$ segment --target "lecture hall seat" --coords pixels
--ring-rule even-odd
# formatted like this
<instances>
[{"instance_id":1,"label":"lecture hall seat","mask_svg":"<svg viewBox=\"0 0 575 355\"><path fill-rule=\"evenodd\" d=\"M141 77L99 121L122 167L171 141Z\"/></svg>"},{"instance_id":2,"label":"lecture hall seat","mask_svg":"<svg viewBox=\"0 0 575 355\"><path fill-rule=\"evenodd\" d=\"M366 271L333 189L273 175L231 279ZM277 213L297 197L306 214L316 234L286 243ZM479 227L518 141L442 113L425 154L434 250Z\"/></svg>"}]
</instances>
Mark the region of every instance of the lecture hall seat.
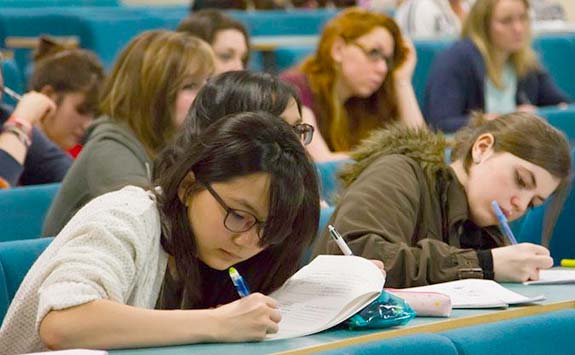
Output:
<instances>
[{"instance_id":1,"label":"lecture hall seat","mask_svg":"<svg viewBox=\"0 0 575 355\"><path fill-rule=\"evenodd\" d=\"M0 222L0 242L16 240L36 238L41 236L43 222L48 209L55 195L60 187L59 183L52 184L36 185L0 190L0 211L2 211Z\"/></svg>"},{"instance_id":2,"label":"lecture hall seat","mask_svg":"<svg viewBox=\"0 0 575 355\"><path fill-rule=\"evenodd\" d=\"M26 274L36 260L51 242L54 238L40 238L28 240L20 240L0 243L0 323L1 323L12 300Z\"/></svg>"}]
</instances>

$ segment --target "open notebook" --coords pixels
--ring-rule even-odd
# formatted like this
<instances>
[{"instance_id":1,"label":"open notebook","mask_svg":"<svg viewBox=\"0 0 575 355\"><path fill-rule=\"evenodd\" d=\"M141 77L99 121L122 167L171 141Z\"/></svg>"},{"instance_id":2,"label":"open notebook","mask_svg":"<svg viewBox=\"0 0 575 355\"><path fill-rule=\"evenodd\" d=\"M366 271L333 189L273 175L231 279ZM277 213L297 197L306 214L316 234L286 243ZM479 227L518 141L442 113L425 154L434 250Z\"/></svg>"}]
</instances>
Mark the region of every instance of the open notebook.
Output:
<instances>
[{"instance_id":1,"label":"open notebook","mask_svg":"<svg viewBox=\"0 0 575 355\"><path fill-rule=\"evenodd\" d=\"M539 280L535 281L529 281L523 283L526 285L536 285L565 284L575 284L575 269L564 270L566 269L552 269L550 270L539 270Z\"/></svg>"},{"instance_id":2,"label":"open notebook","mask_svg":"<svg viewBox=\"0 0 575 355\"><path fill-rule=\"evenodd\" d=\"M425 286L403 289L406 291L438 292L450 296L453 308L493 308L508 307L509 305L530 303L543 300L544 296L529 297L519 294L508 289L494 281L481 279L465 279Z\"/></svg>"},{"instance_id":3,"label":"open notebook","mask_svg":"<svg viewBox=\"0 0 575 355\"><path fill-rule=\"evenodd\" d=\"M369 260L355 256L329 255L320 255L290 278L281 288L269 295L278 301L282 319L279 325L279 332L268 336L265 340L272 340L289 338L307 335L322 331L340 323L353 315L378 297L382 290L385 280L383 273Z\"/></svg>"}]
</instances>

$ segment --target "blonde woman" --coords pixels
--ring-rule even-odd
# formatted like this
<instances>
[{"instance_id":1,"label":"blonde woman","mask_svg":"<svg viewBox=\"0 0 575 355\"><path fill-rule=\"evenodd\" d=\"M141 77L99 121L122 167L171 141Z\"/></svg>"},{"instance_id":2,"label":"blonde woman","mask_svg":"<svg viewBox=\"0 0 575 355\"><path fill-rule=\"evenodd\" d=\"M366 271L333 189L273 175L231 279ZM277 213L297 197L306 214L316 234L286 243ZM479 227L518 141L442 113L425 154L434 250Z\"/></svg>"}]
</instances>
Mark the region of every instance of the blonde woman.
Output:
<instances>
[{"instance_id":1,"label":"blonde woman","mask_svg":"<svg viewBox=\"0 0 575 355\"><path fill-rule=\"evenodd\" d=\"M485 111L491 119L501 114L517 111L534 112L538 106L558 105L569 101L568 97L556 86L550 76L539 63L531 46L529 4L527 0L477 0L469 14L463 28L462 39L437 57L431 69L426 88L424 112L430 125L447 132L453 132L467 123L471 111Z\"/></svg>"},{"instance_id":2,"label":"blonde woman","mask_svg":"<svg viewBox=\"0 0 575 355\"><path fill-rule=\"evenodd\" d=\"M187 34L162 30L146 32L133 39L123 51L104 84L100 109L105 116L97 120L88 130L88 141L78 158L64 179L61 189L52 204L45 221L43 232L46 236L55 236L75 213L93 198L128 185L149 187L153 159L173 136L181 125L197 93L214 70L213 53L208 43Z\"/></svg>"}]
</instances>

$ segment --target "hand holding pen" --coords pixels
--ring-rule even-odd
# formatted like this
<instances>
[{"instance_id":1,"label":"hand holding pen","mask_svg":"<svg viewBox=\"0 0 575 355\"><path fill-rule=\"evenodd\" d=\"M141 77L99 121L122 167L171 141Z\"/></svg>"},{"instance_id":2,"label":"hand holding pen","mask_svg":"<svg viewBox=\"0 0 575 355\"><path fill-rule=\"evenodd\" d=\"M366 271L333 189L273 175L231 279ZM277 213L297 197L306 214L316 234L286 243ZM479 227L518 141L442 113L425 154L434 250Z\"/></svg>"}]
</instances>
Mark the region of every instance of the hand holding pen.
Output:
<instances>
[{"instance_id":1,"label":"hand holding pen","mask_svg":"<svg viewBox=\"0 0 575 355\"><path fill-rule=\"evenodd\" d=\"M241 298L240 299L212 310L216 320L217 329L213 334L214 341L223 342L232 342L259 341L264 339L267 334L277 333L281 319L281 315L278 309L277 302L273 299L260 293L250 293L245 281L236 269L232 267L229 270L230 277L237 291Z\"/></svg>"},{"instance_id":2,"label":"hand holding pen","mask_svg":"<svg viewBox=\"0 0 575 355\"><path fill-rule=\"evenodd\" d=\"M19 100L12 115L20 120L26 121L32 124L42 120L56 110L56 105L52 100L45 95L34 91L31 91L19 97ZM8 87L4 87L4 92L12 92Z\"/></svg>"},{"instance_id":3,"label":"hand holding pen","mask_svg":"<svg viewBox=\"0 0 575 355\"><path fill-rule=\"evenodd\" d=\"M549 250L542 246L529 243L518 243L507 222L507 219L496 201L492 201L491 206L499 222L499 228L511 245L504 247L495 248L491 250L495 280L501 282L522 282L539 279L539 270L550 268L553 264L553 260L550 256Z\"/></svg>"},{"instance_id":4,"label":"hand holding pen","mask_svg":"<svg viewBox=\"0 0 575 355\"><path fill-rule=\"evenodd\" d=\"M335 228L332 224L328 225L328 230L332 239L334 240L342 252L344 256L349 256L353 255L353 253L343 238ZM385 274L383 262L379 260L371 259L369 260L373 263Z\"/></svg>"}]
</instances>

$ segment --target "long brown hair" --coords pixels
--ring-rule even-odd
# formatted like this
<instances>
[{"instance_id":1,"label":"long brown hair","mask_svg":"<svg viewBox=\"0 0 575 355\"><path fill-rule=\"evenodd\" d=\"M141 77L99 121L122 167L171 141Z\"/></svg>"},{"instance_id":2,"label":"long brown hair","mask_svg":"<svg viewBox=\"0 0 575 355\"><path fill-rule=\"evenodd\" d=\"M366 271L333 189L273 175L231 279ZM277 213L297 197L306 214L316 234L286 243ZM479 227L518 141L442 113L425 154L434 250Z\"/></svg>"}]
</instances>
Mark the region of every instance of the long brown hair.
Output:
<instances>
[{"instance_id":1,"label":"long brown hair","mask_svg":"<svg viewBox=\"0 0 575 355\"><path fill-rule=\"evenodd\" d=\"M547 242L550 237L554 226L570 188L572 171L570 145L564 134L547 123L544 119L529 113L518 112L503 115L493 120L487 120L480 114L475 114L467 127L459 131L455 137L456 141L452 154L453 160L462 160L464 168L468 171L473 162L472 151L473 145L481 134L489 133L493 135L495 141L493 147L493 152L508 152L520 158L545 169L553 176L560 179L560 183L553 196L546 214L542 240Z\"/></svg>"},{"instance_id":2,"label":"long brown hair","mask_svg":"<svg viewBox=\"0 0 575 355\"><path fill-rule=\"evenodd\" d=\"M398 107L396 95L392 82L393 71L405 61L407 53L407 48L404 44L400 30L392 18L382 14L372 12L359 8L351 8L343 11L326 24L321 36L316 53L304 61L300 69L307 75L317 106L319 114L318 121L320 131L332 151L346 151L352 148L371 131L384 125L398 120ZM380 88L368 98L350 98L343 106L336 98L334 88L338 73L337 65L334 61L331 52L334 43L339 37L346 42L350 42L370 32L377 27L382 27L390 33L394 41L393 60L394 64Z\"/></svg>"},{"instance_id":3,"label":"long brown hair","mask_svg":"<svg viewBox=\"0 0 575 355\"><path fill-rule=\"evenodd\" d=\"M102 112L117 121L126 123L134 132L151 157L155 156L176 131L174 119L176 98L188 76L197 77L210 75L214 69L212 50L207 43L188 34L162 30L157 30L143 33L130 42L120 55L104 85L101 106Z\"/></svg>"},{"instance_id":4,"label":"long brown hair","mask_svg":"<svg viewBox=\"0 0 575 355\"><path fill-rule=\"evenodd\" d=\"M502 74L502 68L498 68L494 61L494 47L490 35L491 23L495 7L500 0L477 0L473 5L463 25L462 34L462 38L468 38L472 40L480 52L485 62L486 71L489 78L497 87L502 88L501 78ZM530 32L529 39L521 50L515 53L511 54L509 60L519 77L523 77L529 72L539 67L536 55L531 46ZM527 13L530 7L528 0L520 0L524 5Z\"/></svg>"}]
</instances>

